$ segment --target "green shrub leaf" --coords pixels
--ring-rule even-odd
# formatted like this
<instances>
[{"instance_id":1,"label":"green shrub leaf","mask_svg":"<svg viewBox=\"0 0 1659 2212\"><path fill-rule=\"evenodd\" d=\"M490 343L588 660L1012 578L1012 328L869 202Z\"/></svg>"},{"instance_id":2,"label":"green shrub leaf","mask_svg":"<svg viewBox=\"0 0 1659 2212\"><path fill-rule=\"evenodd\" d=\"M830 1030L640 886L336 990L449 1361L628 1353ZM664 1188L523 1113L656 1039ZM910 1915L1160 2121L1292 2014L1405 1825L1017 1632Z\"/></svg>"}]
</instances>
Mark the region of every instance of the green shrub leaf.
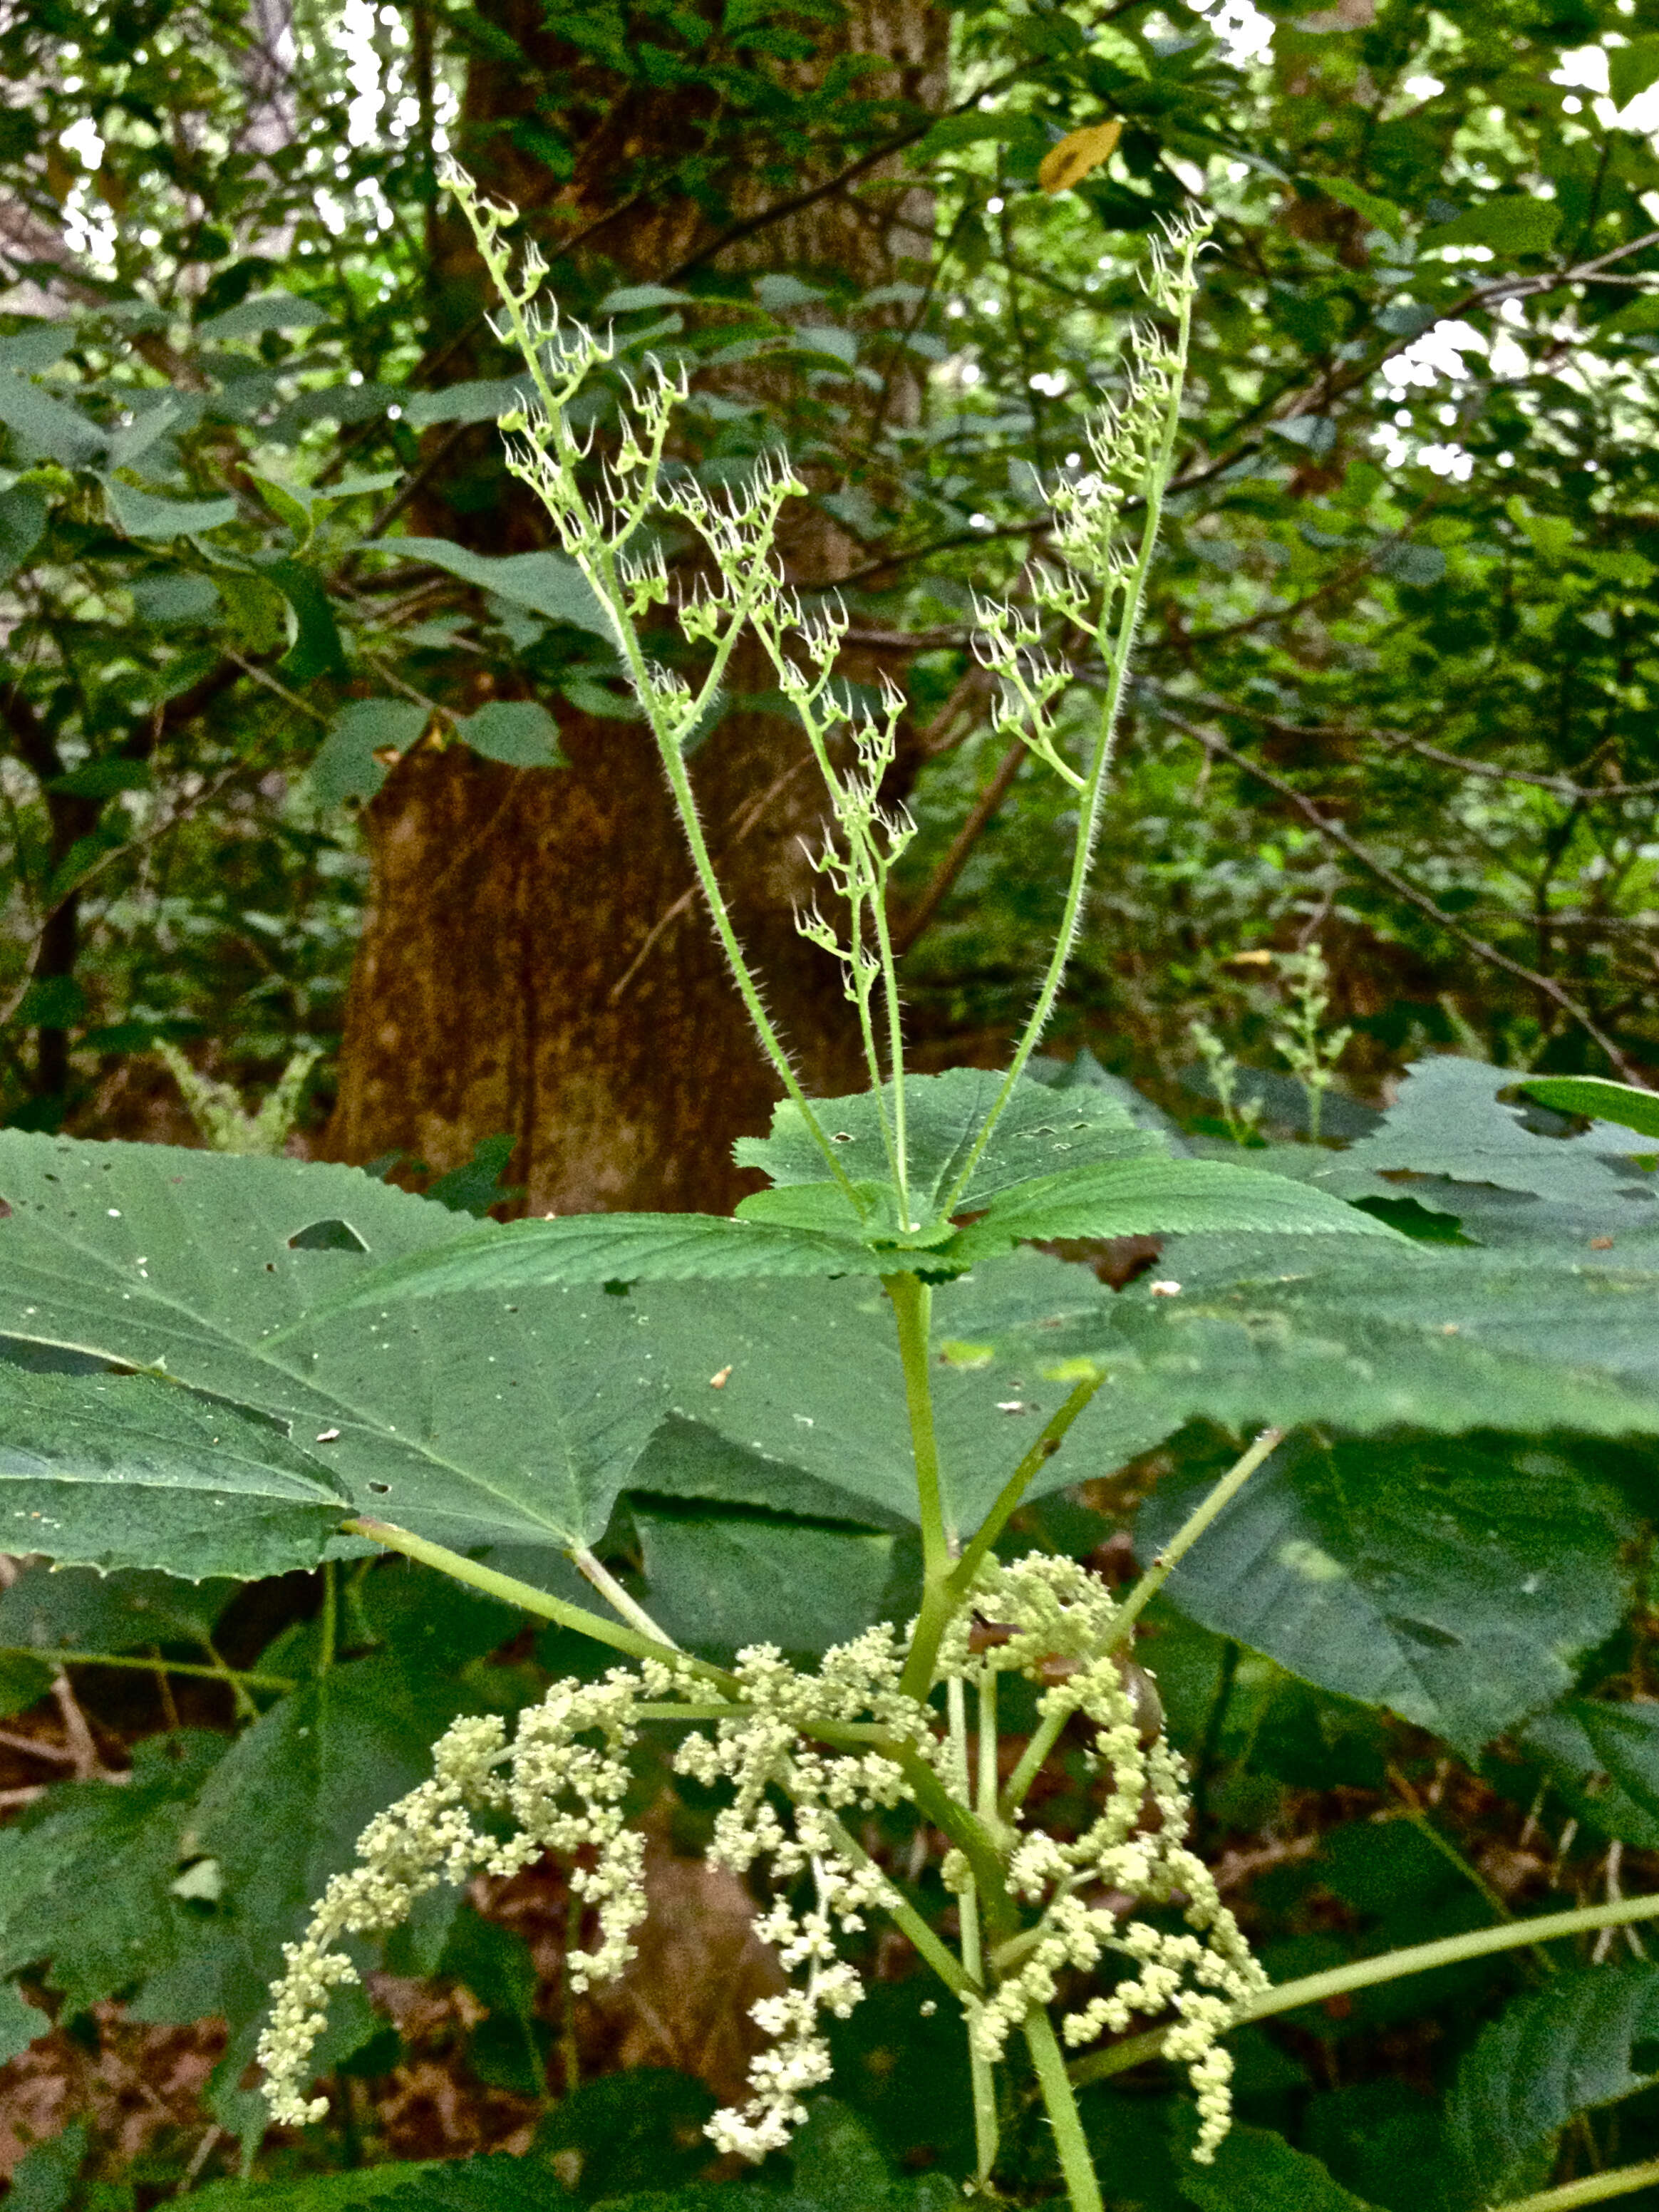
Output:
<instances>
[{"instance_id":1,"label":"green shrub leaf","mask_svg":"<svg viewBox=\"0 0 1659 2212\"><path fill-rule=\"evenodd\" d=\"M1547 2178L1555 2136L1574 2117L1629 2096L1650 2083L1659 2069L1659 1965L1627 1960L1587 1971L1564 1973L1513 2001L1499 2019L1485 2028L1460 2067L1448 2106L1448 2137L1474 2204L1498 2202Z\"/></svg>"},{"instance_id":2,"label":"green shrub leaf","mask_svg":"<svg viewBox=\"0 0 1659 2212\"><path fill-rule=\"evenodd\" d=\"M1539 1453L1522 1462L1464 1443L1292 1440L1261 1468L1170 1578L1170 1595L1203 1626L1261 1651L1313 1685L1397 1713L1443 1735L1466 1755L1571 1687L1575 1662L1615 1628L1630 1598L1630 1573L1620 1554L1631 1528L1618 1500L1565 1457ZM1206 1479L1190 1476L1159 1490L1138 1522L1137 1549L1149 1558L1204 1492Z\"/></svg>"},{"instance_id":3,"label":"green shrub leaf","mask_svg":"<svg viewBox=\"0 0 1659 2212\"><path fill-rule=\"evenodd\" d=\"M1326 1191L1231 1162L1147 1158L1069 1170L1013 1186L994 1198L980 1220L953 1240L947 1255L971 1263L1023 1240L1234 1231L1359 1234L1395 1237L1396 1231Z\"/></svg>"}]
</instances>

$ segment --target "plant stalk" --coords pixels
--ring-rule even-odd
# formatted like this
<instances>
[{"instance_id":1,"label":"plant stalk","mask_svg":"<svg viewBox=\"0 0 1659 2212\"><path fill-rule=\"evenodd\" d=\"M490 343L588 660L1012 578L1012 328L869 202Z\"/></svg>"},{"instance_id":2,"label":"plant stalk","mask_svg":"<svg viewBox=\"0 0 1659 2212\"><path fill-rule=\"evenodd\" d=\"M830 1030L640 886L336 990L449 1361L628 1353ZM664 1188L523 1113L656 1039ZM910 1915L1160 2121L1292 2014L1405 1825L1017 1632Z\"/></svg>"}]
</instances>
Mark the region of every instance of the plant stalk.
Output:
<instances>
[{"instance_id":1,"label":"plant stalk","mask_svg":"<svg viewBox=\"0 0 1659 2212\"><path fill-rule=\"evenodd\" d=\"M741 1695L741 1685L730 1672L665 1644L658 1635L648 1636L569 1603L392 1524L364 1517L343 1523L343 1533L361 1535L481 1590L503 1602L637 1657L652 1659L711 1683L729 1694Z\"/></svg>"},{"instance_id":2,"label":"plant stalk","mask_svg":"<svg viewBox=\"0 0 1659 2212\"><path fill-rule=\"evenodd\" d=\"M1493 2208L1492 2212L1572 2212L1575 2208L1606 2202L1659 2181L1659 2160L1632 2166L1627 2166L1590 2176Z\"/></svg>"},{"instance_id":3,"label":"plant stalk","mask_svg":"<svg viewBox=\"0 0 1659 2212\"><path fill-rule=\"evenodd\" d=\"M1659 1893L1553 1915L1530 1917L1393 1952L1275 1986L1239 2009L1233 2025L1249 2025L1356 1990L1502 1952L1659 1917ZM1159 2055L1168 2030L1157 2027L1074 2062L1071 2078L1079 2085L1109 2077Z\"/></svg>"},{"instance_id":4,"label":"plant stalk","mask_svg":"<svg viewBox=\"0 0 1659 2212\"><path fill-rule=\"evenodd\" d=\"M1147 1568L1119 1608L1113 1632L1113 1645L1123 1643L1137 1619L1182 1559L1283 1439L1284 1431L1270 1427L1261 1431L1248 1449L1218 1482Z\"/></svg>"},{"instance_id":5,"label":"plant stalk","mask_svg":"<svg viewBox=\"0 0 1659 2212\"><path fill-rule=\"evenodd\" d=\"M1036 2006L1027 2014L1022 2026L1034 2064L1047 2115L1054 2132L1060 2162L1073 2212L1105 2212L1103 2199L1081 2125L1070 2077L1048 2013Z\"/></svg>"}]
</instances>

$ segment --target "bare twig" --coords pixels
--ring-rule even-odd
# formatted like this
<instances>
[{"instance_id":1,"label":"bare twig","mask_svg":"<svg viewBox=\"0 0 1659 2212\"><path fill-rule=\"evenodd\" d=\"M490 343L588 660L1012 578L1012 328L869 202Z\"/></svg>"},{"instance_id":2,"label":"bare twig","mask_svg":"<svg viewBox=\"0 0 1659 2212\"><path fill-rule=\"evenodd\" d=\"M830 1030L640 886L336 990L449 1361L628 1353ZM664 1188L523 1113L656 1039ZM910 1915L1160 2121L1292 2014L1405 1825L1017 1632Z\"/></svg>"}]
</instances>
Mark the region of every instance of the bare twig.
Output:
<instances>
[{"instance_id":1,"label":"bare twig","mask_svg":"<svg viewBox=\"0 0 1659 2212\"><path fill-rule=\"evenodd\" d=\"M1214 732L1203 730L1173 711L1166 703L1160 708L1165 719L1202 746L1210 755L1225 759L1286 799L1320 836L1343 851L1405 902L1485 962L1528 984L1584 1030L1599 1047L1623 1080L1638 1087L1649 1087L1641 1073L1584 1006L1553 978L1530 969L1462 926L1431 898L1372 853L1291 783L1237 750Z\"/></svg>"}]
</instances>

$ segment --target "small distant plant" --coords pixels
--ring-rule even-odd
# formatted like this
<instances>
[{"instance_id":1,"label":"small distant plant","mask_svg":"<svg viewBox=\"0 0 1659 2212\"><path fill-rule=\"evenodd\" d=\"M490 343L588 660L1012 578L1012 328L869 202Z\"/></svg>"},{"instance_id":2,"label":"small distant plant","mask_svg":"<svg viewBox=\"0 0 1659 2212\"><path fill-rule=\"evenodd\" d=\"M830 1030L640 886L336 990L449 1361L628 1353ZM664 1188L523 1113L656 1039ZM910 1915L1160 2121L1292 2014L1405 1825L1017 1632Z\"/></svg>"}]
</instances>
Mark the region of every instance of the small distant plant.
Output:
<instances>
[{"instance_id":1,"label":"small distant plant","mask_svg":"<svg viewBox=\"0 0 1659 2212\"><path fill-rule=\"evenodd\" d=\"M246 1157L271 1158L282 1155L297 1124L306 1085L321 1054L314 1048L293 1054L277 1080L255 1109L249 1111L235 1087L197 1071L177 1047L164 1041L155 1048L179 1088L191 1120L209 1150Z\"/></svg>"},{"instance_id":2,"label":"small distant plant","mask_svg":"<svg viewBox=\"0 0 1659 2212\"><path fill-rule=\"evenodd\" d=\"M1307 1109L1309 1140L1316 1145L1321 1141L1323 1099L1335 1080L1335 1069L1353 1033L1348 1025L1329 1030L1325 1024L1330 1004L1329 969L1322 948L1314 944L1303 950L1279 954L1277 965L1285 989L1285 1002L1272 1042L1304 1089Z\"/></svg>"},{"instance_id":3,"label":"small distant plant","mask_svg":"<svg viewBox=\"0 0 1659 2212\"><path fill-rule=\"evenodd\" d=\"M1249 1098L1241 1096L1242 1065L1216 1031L1200 1016L1188 1022L1188 1035L1201 1060L1231 1139L1241 1146L1249 1144L1255 1136L1264 1108L1261 1097Z\"/></svg>"}]
</instances>

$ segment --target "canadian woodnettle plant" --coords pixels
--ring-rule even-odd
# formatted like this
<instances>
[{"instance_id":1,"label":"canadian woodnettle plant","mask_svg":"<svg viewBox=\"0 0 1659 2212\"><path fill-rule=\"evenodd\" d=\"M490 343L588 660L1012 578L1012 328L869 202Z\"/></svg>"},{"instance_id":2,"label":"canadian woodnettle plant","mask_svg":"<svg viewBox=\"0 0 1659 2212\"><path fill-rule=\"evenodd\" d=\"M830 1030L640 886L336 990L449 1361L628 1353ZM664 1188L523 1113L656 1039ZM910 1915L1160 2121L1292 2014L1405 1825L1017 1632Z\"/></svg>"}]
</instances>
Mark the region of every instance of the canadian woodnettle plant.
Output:
<instances>
[{"instance_id":1,"label":"canadian woodnettle plant","mask_svg":"<svg viewBox=\"0 0 1659 2212\"><path fill-rule=\"evenodd\" d=\"M1228 2135L1232 2028L1404 1976L1659 1915L1652 1896L1506 1922L1269 1987L1188 1837L1188 1784L1134 1642L1147 1607L1215 1522L1217 1544L1285 1467L1281 1426L1651 1433L1659 1419L1638 1347L1607 1322L1600 1252L1632 1283L1619 1127L1659 1138L1651 1095L1572 1078L1528 1087L1601 1133L1569 1146L1528 1134L1498 1099L1505 1075L1460 1060L1426 1062L1370 1152L1184 1157L1109 1084L1057 1086L1033 1066L1082 918L1121 708L1175 453L1200 233L1170 236L1149 265L1149 309L1083 468L1051 486L1051 550L1019 607L979 602L979 654L999 684L994 720L1068 791L1074 844L1057 933L1007 1069L907 1075L887 888L910 824L883 796L904 702L891 687L874 709L838 677L846 619L835 596L792 591L775 550L780 516L803 488L778 456L714 495L672 451L683 380L655 373L599 445L574 405L609 342L538 310L536 258L512 268L501 211L453 177L525 365L510 459L547 507L569 587L589 593L662 759L715 933L782 1095L769 1133L738 1146L769 1183L728 1218L616 1214L478 1225L349 1168L276 1158L283 1103L253 1125L221 1097L192 1101L217 1152L0 1132L0 1328L74 1371L0 1363L0 1483L14 1540L61 1563L241 1579L325 1566L318 1680L336 1671L338 1563L398 1552L621 1656L600 1678L562 1680L516 1717L464 1717L435 1745L429 1778L372 1820L287 1956L260 2046L270 2113L289 2124L315 2117L329 1993L362 1970L353 1939L391 1929L433 1887L563 1856L575 1907L568 1986L586 1988L626 1965L644 1907L644 1841L625 1814L641 1732L664 1730L672 1766L716 1799L710 1855L750 1884L786 1983L754 2008L765 2039L745 2095L709 2125L719 2148L755 2160L786 2144L829 2069L828 2026L859 2005L865 1923L888 1916L959 2012L976 2142L971 2191L998 2201L1000 2136L1033 2084L1075 2212L1103 2205L1074 2091L1160 2054L1185 2070L1195 2096L1192 2158L1213 2160ZM799 1516L832 1497L921 1537L915 1618L862 1629L806 1667L766 1643L683 1650L596 1554L619 1498L663 1480L683 1495ZM687 754L714 721L738 647L765 655L824 781L830 826L804 933L839 959L870 1074L856 1096L810 1099L744 956L700 824ZM1065 1557L1017 1552L1021 1504L1145 1449L1198 1416L1233 1431L1236 1463L1167 1516L1139 1579L1118 1589ZM1142 1234L1182 1236L1188 1292L1212 1267L1215 1294L1109 1297L1029 1244ZM1418 1246L1383 1219L1401 1168L1450 1177L1491 1246ZM1505 1175L1524 1192L1567 1192L1568 1243L1510 1263L1479 1191ZM1307 954L1280 1046L1317 1112L1336 1047L1323 1032L1323 969ZM890 1814L940 1838L951 1913L929 1916L878 1842ZM581 1572L608 1611L501 1571L501 1545ZM1536 2212L1629 2192L1654 2172L1629 2168L1506 2206ZM1524 1683L1496 1717L1470 1692L1449 1735L1478 1742L1546 1694ZM1047 1787L1060 1764L1091 1778L1085 1812ZM1511 1340L1516 1281L1551 1341ZM240 1741L288 1728L286 1702Z\"/></svg>"},{"instance_id":2,"label":"canadian woodnettle plant","mask_svg":"<svg viewBox=\"0 0 1659 2212\"><path fill-rule=\"evenodd\" d=\"M732 1219L618 1216L557 1222L382 1269L351 1303L520 1281L616 1276L875 1275L890 1302L905 1381L921 1545L923 1593L914 1620L871 1629L803 1673L768 1644L742 1650L730 1669L683 1653L594 1560L582 1561L620 1616L605 1638L635 1656L595 1682L561 1681L509 1731L496 1717L459 1720L435 1747L433 1777L372 1822L289 1958L259 2049L272 2116L290 2124L321 2116L307 2066L333 1986L357 1977L341 1939L388 1929L436 1882L514 1873L550 1850L567 1856L598 1934L569 1966L577 1990L618 1972L645 1908L642 1838L624 1820L629 1753L644 1727L678 1729L677 1771L729 1790L710 1856L765 1889L759 1929L791 1980L753 2010L767 2038L744 2101L709 2124L717 2147L756 2160L785 2145L830 2069L823 2019L846 2017L864 1993L837 1941L890 1914L963 2011L981 2191L994 2192L1001 2065L1013 2036L1024 2039L1077 2212L1102 2205L1065 2056L1141 2025L1188 2074L1199 2109L1193 2157L1211 2162L1231 2123L1229 2028L1269 2002L1268 1987L1205 1865L1188 1850L1186 1778L1133 1645L1139 1616L1177 1561L1279 1441L1262 1432L1123 1597L1067 1559L998 1555L1009 1518L1103 1378L1089 1362L977 1526L952 1525L932 1401L932 1291L1033 1237L1200 1229L1389 1233L1323 1194L1224 1163L1170 1160L1116 1108L1060 1114L1026 1068L1054 1010L1082 915L1126 683L1176 447L1200 230L1171 235L1149 264L1150 319L1131 334L1121 397L1094 428L1087 467L1052 486L1054 564L1032 563L1025 605L977 600L978 654L1000 686L994 720L1076 794L1074 848L1063 911L1035 1006L1000 1078L908 1079L886 893L912 825L883 799L905 698L890 684L873 713L836 680L846 617L833 596L793 591L774 550L781 511L806 489L781 458L763 459L744 488L712 495L670 452L684 381L658 370L641 390L601 460L571 426L570 404L610 355L604 337L537 307L543 268L532 248L515 270L504 237L514 216L448 176L505 307L497 330L523 356L526 404L503 419L512 471L538 493L561 544L610 620L622 665L659 750L713 922L756 1035L785 1094L770 1139L741 1148L774 1182ZM826 891L798 927L840 963L870 1072L867 1094L830 1102L807 1097L738 939L701 825L686 754L720 710L726 671L741 640L757 640L810 744L835 826L812 861ZM943 1836L958 1935L947 1943L857 1839L860 1817L904 1800ZM1073 1723L1087 1729L1098 1809L1064 1839L1027 1816L1032 1785ZM1008 1774L999 1752L999 1686L1015 1673L1040 1685L1036 1729ZM1056 712L1083 660L1103 672L1092 733L1074 758ZM362 1533L504 1592L504 1580L406 1532L365 1522ZM684 648L672 668L647 649L647 628L666 607ZM671 530L698 551L684 589L664 556Z\"/></svg>"}]
</instances>

